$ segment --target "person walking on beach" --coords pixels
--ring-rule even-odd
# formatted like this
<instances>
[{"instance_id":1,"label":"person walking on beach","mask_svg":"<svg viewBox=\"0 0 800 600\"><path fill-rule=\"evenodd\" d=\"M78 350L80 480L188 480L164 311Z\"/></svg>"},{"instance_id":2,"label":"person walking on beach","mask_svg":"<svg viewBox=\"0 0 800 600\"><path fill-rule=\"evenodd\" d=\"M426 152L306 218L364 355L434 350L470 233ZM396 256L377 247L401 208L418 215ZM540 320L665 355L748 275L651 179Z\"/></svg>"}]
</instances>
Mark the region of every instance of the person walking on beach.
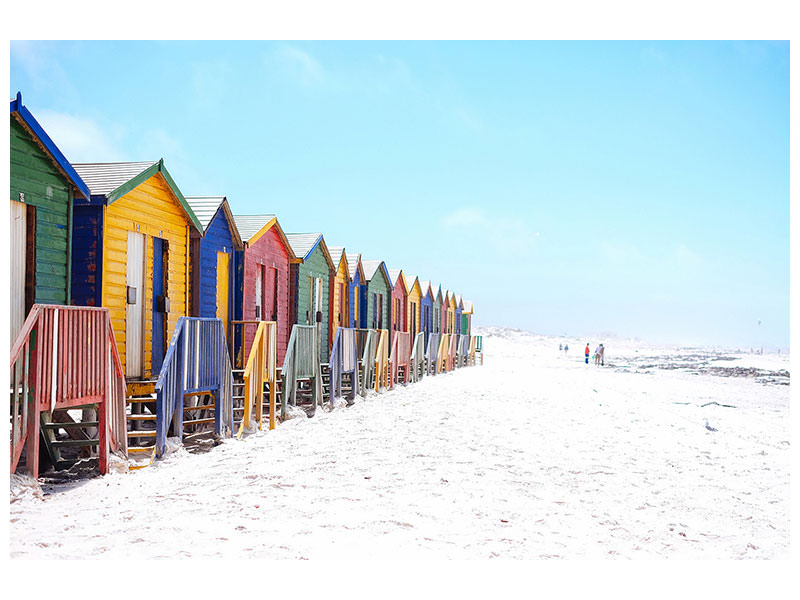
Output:
<instances>
[{"instance_id":1,"label":"person walking on beach","mask_svg":"<svg viewBox=\"0 0 800 600\"><path fill-rule=\"evenodd\" d=\"M567 353L569 348L568 344L565 344L564 348L565 356Z\"/></svg>"},{"instance_id":2,"label":"person walking on beach","mask_svg":"<svg viewBox=\"0 0 800 600\"><path fill-rule=\"evenodd\" d=\"M600 365L604 367L604 345L601 343L599 346L599 353Z\"/></svg>"},{"instance_id":3,"label":"person walking on beach","mask_svg":"<svg viewBox=\"0 0 800 600\"><path fill-rule=\"evenodd\" d=\"M561 344L559 344L559 351L562 351L563 349L563 345Z\"/></svg>"},{"instance_id":4,"label":"person walking on beach","mask_svg":"<svg viewBox=\"0 0 800 600\"><path fill-rule=\"evenodd\" d=\"M590 349L588 341L585 348L585 364L589 364L589 361Z\"/></svg>"},{"instance_id":5,"label":"person walking on beach","mask_svg":"<svg viewBox=\"0 0 800 600\"><path fill-rule=\"evenodd\" d=\"M602 346L600 345L596 348L594 356L594 361L596 366L600 366L601 354L601 350Z\"/></svg>"}]
</instances>

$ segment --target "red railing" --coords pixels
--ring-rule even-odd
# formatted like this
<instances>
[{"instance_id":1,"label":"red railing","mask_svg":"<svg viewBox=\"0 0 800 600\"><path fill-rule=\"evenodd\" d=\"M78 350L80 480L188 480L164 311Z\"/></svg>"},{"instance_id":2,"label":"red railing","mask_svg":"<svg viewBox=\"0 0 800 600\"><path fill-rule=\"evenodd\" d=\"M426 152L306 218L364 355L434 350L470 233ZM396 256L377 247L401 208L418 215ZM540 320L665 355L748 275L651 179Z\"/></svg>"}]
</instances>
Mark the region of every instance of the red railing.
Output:
<instances>
[{"instance_id":1,"label":"red railing","mask_svg":"<svg viewBox=\"0 0 800 600\"><path fill-rule=\"evenodd\" d=\"M40 412L94 404L98 405L99 458L101 474L108 471L108 449L127 451L125 416L125 383L107 308L98 308L35 304L29 314L11 349L10 357L11 409L11 473L15 471L24 446L26 449L26 469L31 476L38 477Z\"/></svg>"}]
</instances>

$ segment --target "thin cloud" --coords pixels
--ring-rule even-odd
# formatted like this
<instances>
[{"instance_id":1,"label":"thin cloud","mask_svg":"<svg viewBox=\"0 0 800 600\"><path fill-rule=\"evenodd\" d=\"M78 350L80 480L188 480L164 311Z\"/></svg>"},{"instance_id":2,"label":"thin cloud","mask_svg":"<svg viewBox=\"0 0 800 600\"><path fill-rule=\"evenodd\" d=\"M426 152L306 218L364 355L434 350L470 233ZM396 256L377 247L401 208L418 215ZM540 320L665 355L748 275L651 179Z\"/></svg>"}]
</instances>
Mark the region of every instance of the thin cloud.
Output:
<instances>
[{"instance_id":1,"label":"thin cloud","mask_svg":"<svg viewBox=\"0 0 800 600\"><path fill-rule=\"evenodd\" d=\"M309 53L293 46L283 46L274 53L274 56L282 67L299 81L305 85L311 85L318 84L324 81L325 77L325 72L320 62Z\"/></svg>"},{"instance_id":2,"label":"thin cloud","mask_svg":"<svg viewBox=\"0 0 800 600\"><path fill-rule=\"evenodd\" d=\"M122 144L110 137L108 133L108 128L101 126L90 118L67 114L44 109L36 111L36 118L67 159L72 162L123 161L128 159L125 153L120 148Z\"/></svg>"},{"instance_id":3,"label":"thin cloud","mask_svg":"<svg viewBox=\"0 0 800 600\"><path fill-rule=\"evenodd\" d=\"M453 233L475 235L479 234L481 239L487 247L500 257L506 258L531 253L537 249L540 233L529 226L526 220L494 216L486 213L483 209L475 207L464 207L447 214L442 218L441 223L446 230Z\"/></svg>"}]
</instances>

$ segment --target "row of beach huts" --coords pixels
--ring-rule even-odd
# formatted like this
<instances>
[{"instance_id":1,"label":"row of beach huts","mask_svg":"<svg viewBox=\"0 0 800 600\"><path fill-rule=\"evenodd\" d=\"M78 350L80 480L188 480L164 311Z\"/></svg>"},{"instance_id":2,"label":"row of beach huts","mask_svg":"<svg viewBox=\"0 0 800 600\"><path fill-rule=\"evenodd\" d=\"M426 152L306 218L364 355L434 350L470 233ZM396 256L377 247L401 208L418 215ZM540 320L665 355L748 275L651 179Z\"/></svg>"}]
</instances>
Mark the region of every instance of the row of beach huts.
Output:
<instances>
[{"instance_id":1,"label":"row of beach huts","mask_svg":"<svg viewBox=\"0 0 800 600\"><path fill-rule=\"evenodd\" d=\"M413 382L424 376L482 362L482 338L472 335L473 304L452 291L341 246L329 246L321 233L285 233L274 214L236 215L225 196L184 196L162 161L76 164L67 160L17 95L10 103L11 268L10 305L11 473L23 468L36 478L41 467L68 468L81 460L97 458L103 474L113 453L138 469L164 454L170 436L198 450L275 423L301 408L310 416L320 407Z\"/></svg>"}]
</instances>

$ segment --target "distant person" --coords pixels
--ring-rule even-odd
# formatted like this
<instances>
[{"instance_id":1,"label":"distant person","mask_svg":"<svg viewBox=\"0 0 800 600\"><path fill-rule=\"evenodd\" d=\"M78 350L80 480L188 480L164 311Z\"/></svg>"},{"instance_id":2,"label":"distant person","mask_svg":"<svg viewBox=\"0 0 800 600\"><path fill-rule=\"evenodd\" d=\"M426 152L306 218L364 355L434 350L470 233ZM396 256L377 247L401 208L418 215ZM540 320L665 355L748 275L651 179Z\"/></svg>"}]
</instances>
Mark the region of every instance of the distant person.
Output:
<instances>
[{"instance_id":1,"label":"distant person","mask_svg":"<svg viewBox=\"0 0 800 600\"><path fill-rule=\"evenodd\" d=\"M601 347L599 344L595 351L594 356L594 361L596 366L600 366L600 357Z\"/></svg>"},{"instance_id":2,"label":"distant person","mask_svg":"<svg viewBox=\"0 0 800 600\"><path fill-rule=\"evenodd\" d=\"M600 365L604 367L604 345L602 343L599 345L599 349Z\"/></svg>"},{"instance_id":3,"label":"distant person","mask_svg":"<svg viewBox=\"0 0 800 600\"><path fill-rule=\"evenodd\" d=\"M568 344L565 344L564 346L564 350L565 354L568 352L569 348Z\"/></svg>"},{"instance_id":4,"label":"distant person","mask_svg":"<svg viewBox=\"0 0 800 600\"><path fill-rule=\"evenodd\" d=\"M585 348L585 364L589 364L589 361L590 349L588 341Z\"/></svg>"},{"instance_id":5,"label":"distant person","mask_svg":"<svg viewBox=\"0 0 800 600\"><path fill-rule=\"evenodd\" d=\"M559 351L560 353L563 349L563 345L561 344L559 344Z\"/></svg>"}]
</instances>

